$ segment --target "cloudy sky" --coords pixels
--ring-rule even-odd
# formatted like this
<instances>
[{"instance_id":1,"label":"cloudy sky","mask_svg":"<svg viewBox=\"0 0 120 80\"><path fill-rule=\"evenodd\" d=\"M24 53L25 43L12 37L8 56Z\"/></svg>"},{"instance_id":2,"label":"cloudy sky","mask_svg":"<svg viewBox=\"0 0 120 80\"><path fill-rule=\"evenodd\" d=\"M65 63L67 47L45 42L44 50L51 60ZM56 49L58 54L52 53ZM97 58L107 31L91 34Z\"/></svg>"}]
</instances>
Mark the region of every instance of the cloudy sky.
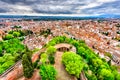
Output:
<instances>
[{"instance_id":1,"label":"cloudy sky","mask_svg":"<svg viewBox=\"0 0 120 80\"><path fill-rule=\"evenodd\" d=\"M82 15L80 16L85 15L92 15L109 14L120 14L120 0L0 0L0 14L21 14L36 15L34 14L39 15Z\"/></svg>"}]
</instances>

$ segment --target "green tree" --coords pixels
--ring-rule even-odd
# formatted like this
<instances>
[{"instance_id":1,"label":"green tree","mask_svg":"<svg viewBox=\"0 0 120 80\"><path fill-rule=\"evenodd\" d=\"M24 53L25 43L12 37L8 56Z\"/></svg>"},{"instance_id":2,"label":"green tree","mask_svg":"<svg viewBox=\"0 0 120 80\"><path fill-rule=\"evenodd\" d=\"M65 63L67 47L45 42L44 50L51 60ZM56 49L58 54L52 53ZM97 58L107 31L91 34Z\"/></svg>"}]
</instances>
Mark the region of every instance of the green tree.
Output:
<instances>
[{"instance_id":1,"label":"green tree","mask_svg":"<svg viewBox=\"0 0 120 80\"><path fill-rule=\"evenodd\" d=\"M53 46L49 46L46 51L47 54L52 55L56 52L56 48Z\"/></svg>"},{"instance_id":2,"label":"green tree","mask_svg":"<svg viewBox=\"0 0 120 80\"><path fill-rule=\"evenodd\" d=\"M100 70L98 77L99 80L114 80L114 76L111 71L103 68L103 69Z\"/></svg>"},{"instance_id":3,"label":"green tree","mask_svg":"<svg viewBox=\"0 0 120 80\"><path fill-rule=\"evenodd\" d=\"M40 60L43 64L46 63L47 59L48 59L48 55L46 53L42 53L40 58L42 58Z\"/></svg>"},{"instance_id":4,"label":"green tree","mask_svg":"<svg viewBox=\"0 0 120 80\"><path fill-rule=\"evenodd\" d=\"M93 74L91 70L86 71L88 72L85 71L85 74L88 80L97 80L97 76L96 78L95 74Z\"/></svg>"},{"instance_id":5,"label":"green tree","mask_svg":"<svg viewBox=\"0 0 120 80\"><path fill-rule=\"evenodd\" d=\"M55 62L54 56L51 56L51 54L48 58L50 62L50 64L54 64Z\"/></svg>"},{"instance_id":6,"label":"green tree","mask_svg":"<svg viewBox=\"0 0 120 80\"><path fill-rule=\"evenodd\" d=\"M6 70L4 69L3 69L0 65L0 74L1 74Z\"/></svg>"},{"instance_id":7,"label":"green tree","mask_svg":"<svg viewBox=\"0 0 120 80\"><path fill-rule=\"evenodd\" d=\"M108 61L109 66L111 66L111 60Z\"/></svg>"},{"instance_id":8,"label":"green tree","mask_svg":"<svg viewBox=\"0 0 120 80\"><path fill-rule=\"evenodd\" d=\"M103 64L102 60L98 58L94 59L92 59L92 66L96 67L97 68L101 65Z\"/></svg>"},{"instance_id":9,"label":"green tree","mask_svg":"<svg viewBox=\"0 0 120 80\"><path fill-rule=\"evenodd\" d=\"M0 57L0 64L3 64L5 61L6 60L2 57Z\"/></svg>"},{"instance_id":10,"label":"green tree","mask_svg":"<svg viewBox=\"0 0 120 80\"><path fill-rule=\"evenodd\" d=\"M68 70L68 73L74 75L79 78L79 76L84 66L84 64L82 58L78 55L73 52L65 52L62 56L62 62L65 66L67 68L65 68L67 72Z\"/></svg>"},{"instance_id":11,"label":"green tree","mask_svg":"<svg viewBox=\"0 0 120 80\"><path fill-rule=\"evenodd\" d=\"M5 53L3 57L7 62L7 60L11 60L14 61L15 59L11 54L7 53L6 54Z\"/></svg>"},{"instance_id":12,"label":"green tree","mask_svg":"<svg viewBox=\"0 0 120 80\"><path fill-rule=\"evenodd\" d=\"M116 80L120 80L120 73L119 73L115 76L116 78Z\"/></svg>"},{"instance_id":13,"label":"green tree","mask_svg":"<svg viewBox=\"0 0 120 80\"><path fill-rule=\"evenodd\" d=\"M6 62L2 64L2 67L5 71L7 69L15 63L14 61L10 60L11 61L6 61Z\"/></svg>"},{"instance_id":14,"label":"green tree","mask_svg":"<svg viewBox=\"0 0 120 80\"><path fill-rule=\"evenodd\" d=\"M4 40L8 40L13 38L14 36L11 34L7 34L4 38Z\"/></svg>"},{"instance_id":15,"label":"green tree","mask_svg":"<svg viewBox=\"0 0 120 80\"><path fill-rule=\"evenodd\" d=\"M49 46L53 46L57 43L53 40L51 41L46 45Z\"/></svg>"},{"instance_id":16,"label":"green tree","mask_svg":"<svg viewBox=\"0 0 120 80\"><path fill-rule=\"evenodd\" d=\"M3 52L1 45L0 47L0 56L3 56L2 52Z\"/></svg>"},{"instance_id":17,"label":"green tree","mask_svg":"<svg viewBox=\"0 0 120 80\"><path fill-rule=\"evenodd\" d=\"M2 46L4 51L6 51L6 52L11 54L14 55L14 53L20 53L25 52L25 48L23 44L21 44L20 40L15 38L16 39L11 39L4 42L3 41L3 45Z\"/></svg>"},{"instance_id":18,"label":"green tree","mask_svg":"<svg viewBox=\"0 0 120 80\"><path fill-rule=\"evenodd\" d=\"M22 35L20 33L15 31L14 33L13 31L13 36L16 37L20 37Z\"/></svg>"},{"instance_id":19,"label":"green tree","mask_svg":"<svg viewBox=\"0 0 120 80\"><path fill-rule=\"evenodd\" d=\"M57 72L53 66L51 65L41 65L40 68L40 74L42 78L42 80L56 80L56 76Z\"/></svg>"},{"instance_id":20,"label":"green tree","mask_svg":"<svg viewBox=\"0 0 120 80\"><path fill-rule=\"evenodd\" d=\"M75 40L72 40L71 43L73 45L76 47L80 46L79 45L79 42Z\"/></svg>"},{"instance_id":21,"label":"green tree","mask_svg":"<svg viewBox=\"0 0 120 80\"><path fill-rule=\"evenodd\" d=\"M14 28L18 28L20 26L16 26L15 24Z\"/></svg>"},{"instance_id":22,"label":"green tree","mask_svg":"<svg viewBox=\"0 0 120 80\"><path fill-rule=\"evenodd\" d=\"M83 54L84 56L85 49L86 48L80 47L79 46L77 53L78 51L78 54L82 56Z\"/></svg>"},{"instance_id":23,"label":"green tree","mask_svg":"<svg viewBox=\"0 0 120 80\"><path fill-rule=\"evenodd\" d=\"M14 31L12 30L13 31L9 31L8 34L13 34Z\"/></svg>"},{"instance_id":24,"label":"green tree","mask_svg":"<svg viewBox=\"0 0 120 80\"><path fill-rule=\"evenodd\" d=\"M25 77L28 78L32 77L34 71L32 63L32 61L28 59L31 58L26 54L24 54L22 58L22 62L24 74Z\"/></svg>"}]
</instances>

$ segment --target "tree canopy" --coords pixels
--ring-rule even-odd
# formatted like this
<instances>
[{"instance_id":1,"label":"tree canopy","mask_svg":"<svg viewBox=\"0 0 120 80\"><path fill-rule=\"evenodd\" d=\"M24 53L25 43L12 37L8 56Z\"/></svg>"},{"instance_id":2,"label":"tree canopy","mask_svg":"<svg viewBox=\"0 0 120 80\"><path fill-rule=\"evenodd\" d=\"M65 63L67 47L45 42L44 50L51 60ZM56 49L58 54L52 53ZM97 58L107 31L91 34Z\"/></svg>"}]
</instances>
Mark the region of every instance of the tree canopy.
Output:
<instances>
[{"instance_id":1,"label":"tree canopy","mask_svg":"<svg viewBox=\"0 0 120 80\"><path fill-rule=\"evenodd\" d=\"M42 78L42 80L56 80L56 76L57 72L53 66L51 65L44 65L46 64L40 66L40 74Z\"/></svg>"},{"instance_id":2,"label":"tree canopy","mask_svg":"<svg viewBox=\"0 0 120 80\"><path fill-rule=\"evenodd\" d=\"M56 52L56 48L53 46L49 46L46 51L47 54L52 55Z\"/></svg>"},{"instance_id":3,"label":"tree canopy","mask_svg":"<svg viewBox=\"0 0 120 80\"><path fill-rule=\"evenodd\" d=\"M65 66L67 68L65 68L67 72L68 70L68 73L74 75L79 78L81 72L84 66L84 64L82 58L78 55L73 52L65 52L62 56L62 62Z\"/></svg>"}]
</instances>

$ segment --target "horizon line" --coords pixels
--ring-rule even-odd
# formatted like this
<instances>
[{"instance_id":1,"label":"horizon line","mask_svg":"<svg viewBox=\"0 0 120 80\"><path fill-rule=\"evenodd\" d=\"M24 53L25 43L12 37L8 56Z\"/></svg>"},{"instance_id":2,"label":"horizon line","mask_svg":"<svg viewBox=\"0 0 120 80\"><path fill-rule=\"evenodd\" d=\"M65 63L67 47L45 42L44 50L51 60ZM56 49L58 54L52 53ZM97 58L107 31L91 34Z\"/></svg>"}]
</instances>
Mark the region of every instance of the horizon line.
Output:
<instances>
[{"instance_id":1,"label":"horizon line","mask_svg":"<svg viewBox=\"0 0 120 80\"><path fill-rule=\"evenodd\" d=\"M63 16L76 17L74 16L79 17L77 16L82 17L97 16L100 16L102 14L96 14L92 15L91 13L91 15L85 14L16 14L4 13L0 13L0 15L9 15L13 16L11 15L22 16Z\"/></svg>"}]
</instances>

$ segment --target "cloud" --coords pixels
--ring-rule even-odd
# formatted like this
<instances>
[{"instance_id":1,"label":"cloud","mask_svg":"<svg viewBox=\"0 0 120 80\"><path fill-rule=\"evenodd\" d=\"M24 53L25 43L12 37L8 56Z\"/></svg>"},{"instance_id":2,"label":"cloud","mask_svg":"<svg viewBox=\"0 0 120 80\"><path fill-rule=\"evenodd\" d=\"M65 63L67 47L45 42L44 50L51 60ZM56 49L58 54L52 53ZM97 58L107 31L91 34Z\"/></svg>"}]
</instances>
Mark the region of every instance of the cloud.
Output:
<instances>
[{"instance_id":1,"label":"cloud","mask_svg":"<svg viewBox=\"0 0 120 80\"><path fill-rule=\"evenodd\" d=\"M90 8L92 7L89 7L85 9L82 10L83 13L88 14L119 14L120 12L119 8L120 8L119 4L120 6L120 1L113 1L115 2L104 3L98 6L94 7Z\"/></svg>"},{"instance_id":2,"label":"cloud","mask_svg":"<svg viewBox=\"0 0 120 80\"><path fill-rule=\"evenodd\" d=\"M45 6L47 5L34 5L33 10L37 13L43 13L56 14L72 14L71 7L70 6L66 6L62 5L64 6L60 5L55 5L57 6L49 5Z\"/></svg>"},{"instance_id":3,"label":"cloud","mask_svg":"<svg viewBox=\"0 0 120 80\"><path fill-rule=\"evenodd\" d=\"M120 11L118 10L120 7L120 6L118 6L120 2L119 0L83 0L85 1L81 0L0 0L0 13L4 13L17 14L35 14L33 13L38 14L65 14L74 15L72 14L79 15L93 15L107 13L111 12L112 15L113 11L115 13L120 13Z\"/></svg>"}]
</instances>

